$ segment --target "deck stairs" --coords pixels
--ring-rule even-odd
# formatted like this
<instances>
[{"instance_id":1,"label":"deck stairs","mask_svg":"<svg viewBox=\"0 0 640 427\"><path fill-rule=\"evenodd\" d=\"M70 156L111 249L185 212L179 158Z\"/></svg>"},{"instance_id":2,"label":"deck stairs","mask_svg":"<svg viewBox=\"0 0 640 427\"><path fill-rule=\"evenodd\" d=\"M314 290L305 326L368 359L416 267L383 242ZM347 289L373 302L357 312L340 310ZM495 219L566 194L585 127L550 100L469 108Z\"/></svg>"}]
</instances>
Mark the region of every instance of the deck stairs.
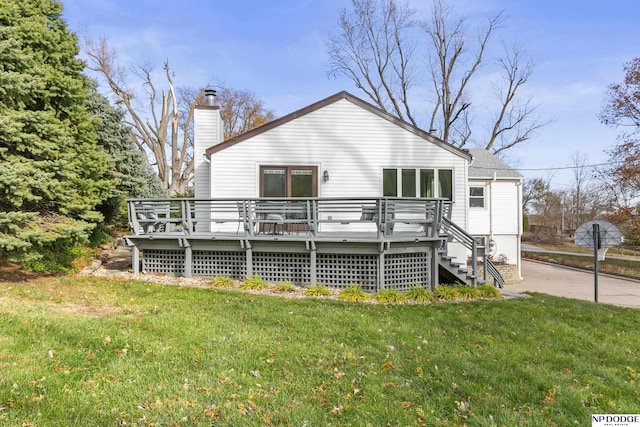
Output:
<instances>
[{"instance_id":1,"label":"deck stairs","mask_svg":"<svg viewBox=\"0 0 640 427\"><path fill-rule=\"evenodd\" d=\"M477 261L478 257L485 254L485 250L484 243L476 240L463 229L452 221L445 215L442 219L440 227L440 234L443 238L443 244L438 251L439 275L442 283L457 283L475 286L486 282L483 277L479 277ZM449 242L459 242L471 251L471 265L469 270L466 264L462 264L454 261L454 257L450 256L447 249ZM505 283L504 279L493 263L485 257L483 257L487 268L487 272L493 279L494 284L501 289Z\"/></svg>"},{"instance_id":2,"label":"deck stairs","mask_svg":"<svg viewBox=\"0 0 640 427\"><path fill-rule=\"evenodd\" d=\"M447 255L446 251L440 249L438 257L440 283L458 283L472 285L474 284L474 275L468 270L466 265L461 264L454 261L454 257Z\"/></svg>"}]
</instances>

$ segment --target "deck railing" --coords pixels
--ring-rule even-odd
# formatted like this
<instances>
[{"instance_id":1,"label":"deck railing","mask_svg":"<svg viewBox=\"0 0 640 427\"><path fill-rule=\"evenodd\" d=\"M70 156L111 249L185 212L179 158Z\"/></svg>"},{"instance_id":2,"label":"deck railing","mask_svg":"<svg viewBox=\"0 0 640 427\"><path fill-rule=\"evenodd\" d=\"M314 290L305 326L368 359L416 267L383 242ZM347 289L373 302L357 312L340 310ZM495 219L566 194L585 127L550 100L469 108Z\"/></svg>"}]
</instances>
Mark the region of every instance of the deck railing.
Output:
<instances>
[{"instance_id":1,"label":"deck railing","mask_svg":"<svg viewBox=\"0 0 640 427\"><path fill-rule=\"evenodd\" d=\"M182 235L194 237L219 234L241 238L266 238L277 235L285 235L291 238L317 239L323 237L357 233L370 239L392 239L396 236L405 236L409 233L429 238L439 238L439 231L446 202L441 199L401 198L267 198L225 199L134 199L128 200L129 225L134 236Z\"/></svg>"}]
</instances>

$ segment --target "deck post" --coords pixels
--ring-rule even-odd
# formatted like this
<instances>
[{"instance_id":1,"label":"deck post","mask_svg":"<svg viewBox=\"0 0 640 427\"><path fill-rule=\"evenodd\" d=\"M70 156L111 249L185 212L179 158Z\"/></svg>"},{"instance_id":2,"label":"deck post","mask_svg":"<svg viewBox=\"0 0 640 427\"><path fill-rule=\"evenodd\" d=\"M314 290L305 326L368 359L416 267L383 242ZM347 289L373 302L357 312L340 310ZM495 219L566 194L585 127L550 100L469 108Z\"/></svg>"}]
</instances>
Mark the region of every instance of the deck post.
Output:
<instances>
[{"instance_id":1,"label":"deck post","mask_svg":"<svg viewBox=\"0 0 640 427\"><path fill-rule=\"evenodd\" d=\"M317 285L317 255L315 243L314 241L307 241L307 247L310 251L310 275L311 285Z\"/></svg>"},{"instance_id":2,"label":"deck post","mask_svg":"<svg viewBox=\"0 0 640 427\"><path fill-rule=\"evenodd\" d=\"M139 274L140 272L140 251L139 249L135 244L132 248L132 273L135 274Z\"/></svg>"},{"instance_id":3,"label":"deck post","mask_svg":"<svg viewBox=\"0 0 640 427\"><path fill-rule=\"evenodd\" d=\"M377 292L386 288L385 283L385 254L384 249L379 253L378 258L378 282L376 288Z\"/></svg>"},{"instance_id":4,"label":"deck post","mask_svg":"<svg viewBox=\"0 0 640 427\"><path fill-rule=\"evenodd\" d=\"M431 245L431 276L430 290L435 292L435 288L438 283L439 279L439 263L438 246L442 244L440 241L437 245Z\"/></svg>"},{"instance_id":5,"label":"deck post","mask_svg":"<svg viewBox=\"0 0 640 427\"><path fill-rule=\"evenodd\" d=\"M246 277L253 277L254 273L253 272L253 263L252 248L251 243L247 240L244 241L244 245L245 247L246 267Z\"/></svg>"},{"instance_id":6,"label":"deck post","mask_svg":"<svg viewBox=\"0 0 640 427\"><path fill-rule=\"evenodd\" d=\"M183 244L185 248L184 274L184 277L188 278L192 277L192 266L193 264L192 259L193 261L192 249L187 239L183 239Z\"/></svg>"}]
</instances>

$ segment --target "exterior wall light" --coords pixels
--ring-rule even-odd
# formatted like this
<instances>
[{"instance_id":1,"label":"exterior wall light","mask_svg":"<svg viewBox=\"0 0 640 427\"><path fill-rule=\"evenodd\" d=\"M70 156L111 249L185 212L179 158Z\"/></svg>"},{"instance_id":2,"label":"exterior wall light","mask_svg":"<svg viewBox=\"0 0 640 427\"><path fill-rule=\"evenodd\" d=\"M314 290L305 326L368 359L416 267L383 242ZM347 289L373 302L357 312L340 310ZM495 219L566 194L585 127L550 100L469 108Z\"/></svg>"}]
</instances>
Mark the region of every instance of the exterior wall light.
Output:
<instances>
[{"instance_id":1,"label":"exterior wall light","mask_svg":"<svg viewBox=\"0 0 640 427\"><path fill-rule=\"evenodd\" d=\"M323 181L325 182L329 181L330 178L328 170L324 170L323 175Z\"/></svg>"}]
</instances>

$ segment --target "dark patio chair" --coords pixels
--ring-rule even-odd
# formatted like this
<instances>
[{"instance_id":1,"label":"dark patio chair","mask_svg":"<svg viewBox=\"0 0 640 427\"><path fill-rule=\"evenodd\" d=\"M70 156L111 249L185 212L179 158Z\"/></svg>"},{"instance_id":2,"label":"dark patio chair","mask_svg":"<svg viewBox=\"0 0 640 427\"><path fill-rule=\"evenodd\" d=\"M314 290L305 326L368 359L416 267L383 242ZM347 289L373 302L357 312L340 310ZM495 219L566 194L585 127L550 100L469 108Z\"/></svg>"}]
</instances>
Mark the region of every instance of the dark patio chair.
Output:
<instances>
[{"instance_id":1,"label":"dark patio chair","mask_svg":"<svg viewBox=\"0 0 640 427\"><path fill-rule=\"evenodd\" d=\"M259 223L258 232L274 234L285 231L286 215L286 209L285 202L275 201L262 201L256 203L256 210L257 222Z\"/></svg>"},{"instance_id":2,"label":"dark patio chair","mask_svg":"<svg viewBox=\"0 0 640 427\"><path fill-rule=\"evenodd\" d=\"M242 223L245 233L250 233L251 229L251 224L254 223L252 216L252 213L250 207L250 203L247 201L241 201L237 202L239 217L238 225L236 233L237 235L239 232L240 226Z\"/></svg>"}]
</instances>

